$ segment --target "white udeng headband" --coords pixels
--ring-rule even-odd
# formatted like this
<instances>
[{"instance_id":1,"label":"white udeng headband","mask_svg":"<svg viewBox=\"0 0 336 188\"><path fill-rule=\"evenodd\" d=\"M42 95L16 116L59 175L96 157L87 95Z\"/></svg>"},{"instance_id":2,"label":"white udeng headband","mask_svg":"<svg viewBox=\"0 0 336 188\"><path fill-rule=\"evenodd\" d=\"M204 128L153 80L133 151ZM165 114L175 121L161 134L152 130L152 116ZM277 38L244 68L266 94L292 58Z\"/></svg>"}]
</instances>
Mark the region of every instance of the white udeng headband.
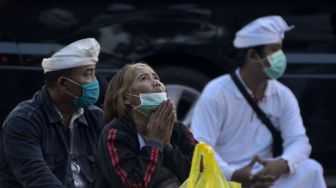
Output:
<instances>
[{"instance_id":1,"label":"white udeng headband","mask_svg":"<svg viewBox=\"0 0 336 188\"><path fill-rule=\"evenodd\" d=\"M50 58L44 58L42 62L42 66L44 70L44 73L51 72L49 71L54 71L66 69L73 68L81 66L90 65L95 65L98 60L98 58L96 57L52 57Z\"/></svg>"},{"instance_id":2,"label":"white udeng headband","mask_svg":"<svg viewBox=\"0 0 336 188\"><path fill-rule=\"evenodd\" d=\"M289 26L282 17L278 16L265 16L267 17L262 17L255 20L245 26L237 32L233 43L236 48L243 48L256 46L261 45L265 45L279 42L284 39L285 32L289 31L295 27L293 26Z\"/></svg>"},{"instance_id":3,"label":"white udeng headband","mask_svg":"<svg viewBox=\"0 0 336 188\"><path fill-rule=\"evenodd\" d=\"M66 46L55 53L52 57L43 59L42 64L43 70L44 68L44 73L51 72L49 71L54 71L66 69L83 66L88 65L93 65L97 63L98 61L98 57L100 50L100 46L98 42L93 38L85 38L87 39L82 39L74 42Z\"/></svg>"}]
</instances>

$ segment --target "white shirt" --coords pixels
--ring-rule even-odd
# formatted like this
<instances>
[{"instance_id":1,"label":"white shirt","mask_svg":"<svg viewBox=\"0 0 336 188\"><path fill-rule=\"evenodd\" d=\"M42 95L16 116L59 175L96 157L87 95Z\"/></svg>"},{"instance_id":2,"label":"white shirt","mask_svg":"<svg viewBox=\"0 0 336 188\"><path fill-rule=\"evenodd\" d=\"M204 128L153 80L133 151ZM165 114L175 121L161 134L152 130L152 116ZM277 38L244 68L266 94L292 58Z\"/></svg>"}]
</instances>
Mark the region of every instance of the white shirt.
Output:
<instances>
[{"instance_id":1,"label":"white shirt","mask_svg":"<svg viewBox=\"0 0 336 188\"><path fill-rule=\"evenodd\" d=\"M230 180L234 171L248 164L256 154L262 159L270 159L272 156L272 135L266 126L260 121L255 113L238 89L229 75L223 75L211 81L205 88L196 105L192 120L191 130L198 141L202 141L212 146L216 152L216 158L219 165L226 178ZM257 104L266 114L281 133L284 140L284 152L280 157L288 161L290 172L294 172L299 163L308 158L311 151L311 147L303 125L297 100L291 91L285 86L276 80L269 80L265 92L265 98ZM235 72L243 83L238 70ZM259 164L254 170L261 168ZM252 92L247 88L248 92Z\"/></svg>"},{"instance_id":2,"label":"white shirt","mask_svg":"<svg viewBox=\"0 0 336 188\"><path fill-rule=\"evenodd\" d=\"M140 147L140 150L146 145L144 140L140 134L138 132L138 139Z\"/></svg>"}]
</instances>

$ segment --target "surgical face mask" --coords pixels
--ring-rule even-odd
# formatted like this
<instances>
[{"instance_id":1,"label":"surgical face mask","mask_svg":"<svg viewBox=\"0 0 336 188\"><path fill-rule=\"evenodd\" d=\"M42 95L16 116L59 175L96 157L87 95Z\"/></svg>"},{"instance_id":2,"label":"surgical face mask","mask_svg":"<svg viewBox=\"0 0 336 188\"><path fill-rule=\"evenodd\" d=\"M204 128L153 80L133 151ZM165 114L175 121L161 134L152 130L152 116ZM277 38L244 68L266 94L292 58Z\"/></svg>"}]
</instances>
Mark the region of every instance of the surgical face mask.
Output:
<instances>
[{"instance_id":1,"label":"surgical face mask","mask_svg":"<svg viewBox=\"0 0 336 188\"><path fill-rule=\"evenodd\" d=\"M165 92L159 92L157 93L140 93L140 96L131 94L128 95L139 97L141 101L140 105L134 108L136 110L145 116L148 117L156 110L161 103L167 99L167 93Z\"/></svg>"},{"instance_id":2,"label":"surgical face mask","mask_svg":"<svg viewBox=\"0 0 336 188\"><path fill-rule=\"evenodd\" d=\"M273 79L277 79L281 77L284 73L286 69L287 63L286 57L282 50L280 50L267 56L267 59L270 65L269 67L264 68L264 70L268 77L272 78Z\"/></svg>"},{"instance_id":3,"label":"surgical face mask","mask_svg":"<svg viewBox=\"0 0 336 188\"><path fill-rule=\"evenodd\" d=\"M98 99L100 90L98 81L96 80L92 81L92 82L80 85L80 84L68 78L65 78L68 80L72 82L77 85L81 86L82 88L82 95L78 97L69 92L65 90L65 92L74 97L75 98L73 101L74 106L78 108L86 108L96 103Z\"/></svg>"}]
</instances>

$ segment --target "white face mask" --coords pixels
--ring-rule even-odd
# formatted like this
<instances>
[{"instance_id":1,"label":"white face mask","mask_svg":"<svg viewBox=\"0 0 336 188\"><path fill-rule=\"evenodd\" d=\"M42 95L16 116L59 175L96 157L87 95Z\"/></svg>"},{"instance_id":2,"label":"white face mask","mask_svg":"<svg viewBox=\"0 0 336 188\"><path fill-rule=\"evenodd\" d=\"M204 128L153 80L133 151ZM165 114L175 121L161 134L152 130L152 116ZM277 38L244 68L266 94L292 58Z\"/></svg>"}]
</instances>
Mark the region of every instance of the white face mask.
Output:
<instances>
[{"instance_id":1,"label":"white face mask","mask_svg":"<svg viewBox=\"0 0 336 188\"><path fill-rule=\"evenodd\" d=\"M264 68L264 70L268 77L272 78L273 79L277 79L281 77L284 73L286 69L287 65L287 62L286 57L282 50L280 50L267 56L267 59L271 66Z\"/></svg>"},{"instance_id":2,"label":"white face mask","mask_svg":"<svg viewBox=\"0 0 336 188\"><path fill-rule=\"evenodd\" d=\"M140 93L140 95L138 96L139 95L128 94L132 96L141 97L140 98L141 103L139 106L135 107L136 110L146 116L149 117L153 111L155 111L160 104L167 99L167 93L165 92L158 92L156 93Z\"/></svg>"}]
</instances>

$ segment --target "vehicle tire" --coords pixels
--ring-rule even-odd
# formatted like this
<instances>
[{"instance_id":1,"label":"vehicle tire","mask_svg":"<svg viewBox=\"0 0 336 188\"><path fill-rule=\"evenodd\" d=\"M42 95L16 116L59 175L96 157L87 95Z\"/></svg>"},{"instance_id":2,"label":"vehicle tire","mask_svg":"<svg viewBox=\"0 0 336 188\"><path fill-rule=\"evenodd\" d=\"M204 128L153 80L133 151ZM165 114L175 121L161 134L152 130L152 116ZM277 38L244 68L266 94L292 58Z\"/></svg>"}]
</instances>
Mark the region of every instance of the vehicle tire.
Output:
<instances>
[{"instance_id":1,"label":"vehicle tire","mask_svg":"<svg viewBox=\"0 0 336 188\"><path fill-rule=\"evenodd\" d=\"M198 71L189 68L176 66L163 66L161 67L156 67L155 69L159 75L162 82L165 84L168 96L170 98L173 100L176 106L178 120L182 121L186 126L190 127L190 125L193 108L204 87L210 79L209 77L202 73Z\"/></svg>"}]
</instances>

